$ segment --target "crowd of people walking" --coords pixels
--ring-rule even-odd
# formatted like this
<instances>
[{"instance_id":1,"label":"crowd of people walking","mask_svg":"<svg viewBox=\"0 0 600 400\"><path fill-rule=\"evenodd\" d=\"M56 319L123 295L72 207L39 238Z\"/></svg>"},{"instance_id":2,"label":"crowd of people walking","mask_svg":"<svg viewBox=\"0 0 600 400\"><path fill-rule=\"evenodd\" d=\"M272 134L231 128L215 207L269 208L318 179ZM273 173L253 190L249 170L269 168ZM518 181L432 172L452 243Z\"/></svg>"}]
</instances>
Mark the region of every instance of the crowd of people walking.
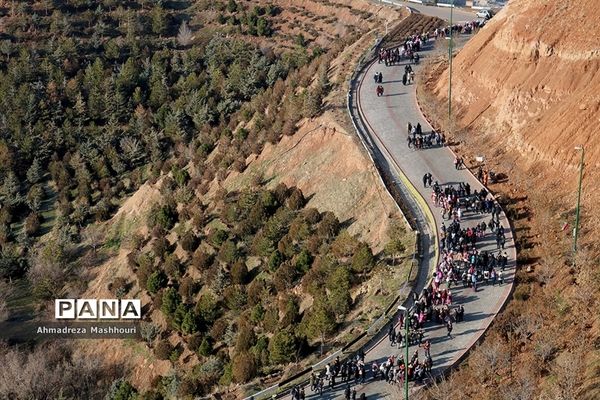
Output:
<instances>
[{"instance_id":1,"label":"crowd of people walking","mask_svg":"<svg viewBox=\"0 0 600 400\"><path fill-rule=\"evenodd\" d=\"M307 390L311 394L321 396L329 391L342 391L346 400L366 399L366 393L359 393L362 384L379 380L392 384L404 385L407 375L409 381L422 382L431 371L435 361L431 354L432 343L425 335L425 324L432 324L445 327L447 338L452 339L454 325L465 320L465 306L457 302L454 292L459 285L476 292L484 285L503 285L508 258L505 248L506 240L505 229L500 222L501 208L485 189L473 190L468 182L441 184L429 172L423 176L423 186L431 189L432 203L438 208L443 222L438 233L440 256L429 285L419 294L413 293L413 305L388 326L387 337L390 347L396 349L386 358L372 361L367 366L363 350L343 361L338 357L319 371L311 373L309 387L296 386L291 390L292 400L305 400ZM426 34L409 36L398 48L382 49L378 52L378 63L393 66L405 59L417 64L419 58L418 52L431 35ZM407 144L409 148L420 149L446 145L445 134L434 131L424 133L420 123L415 124L407 123ZM486 21L473 21L448 28L436 29L432 36L436 38L450 35L451 30L456 33L470 33L484 25ZM414 83L414 72L411 65L406 64L401 82L405 85ZM373 78L376 85L377 96L384 96L383 72L376 72ZM492 172L480 168L476 176L485 185L494 177ZM402 348L406 345L419 346L408 360L404 359ZM496 241L496 251L481 248L491 239ZM464 159L456 157L454 164L456 170L465 167ZM468 223L476 215L477 224Z\"/></svg>"}]
</instances>

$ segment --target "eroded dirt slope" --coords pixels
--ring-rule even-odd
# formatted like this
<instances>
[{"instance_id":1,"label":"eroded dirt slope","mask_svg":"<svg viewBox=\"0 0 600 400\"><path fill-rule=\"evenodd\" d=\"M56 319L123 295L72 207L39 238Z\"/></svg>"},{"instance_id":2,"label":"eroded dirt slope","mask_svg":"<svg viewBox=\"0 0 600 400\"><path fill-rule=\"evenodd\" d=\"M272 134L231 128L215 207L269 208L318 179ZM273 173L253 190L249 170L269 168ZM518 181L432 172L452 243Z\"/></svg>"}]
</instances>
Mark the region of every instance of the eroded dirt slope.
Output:
<instances>
[{"instance_id":1,"label":"eroded dirt slope","mask_svg":"<svg viewBox=\"0 0 600 400\"><path fill-rule=\"evenodd\" d=\"M490 188L500 200L512 222L516 237L519 270L513 295L505 310L498 315L480 347L474 350L458 372L440 386L429 391L426 398L494 399L499 398L563 398L596 399L599 394L600 359L598 333L600 329L598 270L599 251L597 238L600 219L595 211L600 194L596 181L599 175L600 55L596 34L591 30L600 20L597 1L513 0L455 56L452 86L452 98L456 114L452 129L448 129L446 109L448 77L447 63L444 56L434 60L421 78L418 102L432 123L452 135L453 149L463 157L471 167L477 168L476 156L484 156L486 167L501 174L501 182L490 184ZM585 145L585 170L581 203L581 221L577 256L574 258L572 231L574 224L580 154L573 147ZM490 356L510 354L510 362L494 368L503 383L498 387L480 379L490 362Z\"/></svg>"},{"instance_id":2,"label":"eroded dirt slope","mask_svg":"<svg viewBox=\"0 0 600 400\"><path fill-rule=\"evenodd\" d=\"M590 166L597 170L600 157L600 141L598 124L600 120L600 48L597 43L597 37L592 28L600 23L600 13L597 0L580 0L573 2L558 0L512 0L455 58L453 81L453 100L461 106L460 125L472 125L487 128L493 133L493 138L524 154L532 161L543 160L560 170L565 163L574 166L578 157L573 150L574 144L585 144ZM436 91L441 97L447 94L447 72L444 72L436 85Z\"/></svg>"},{"instance_id":3,"label":"eroded dirt slope","mask_svg":"<svg viewBox=\"0 0 600 400\"><path fill-rule=\"evenodd\" d=\"M249 186L258 174L273 186L280 182L299 187L309 200L308 206L324 211L333 211L353 235L357 235L371 246L375 252L381 251L388 240L388 227L392 219L403 219L400 211L386 191L362 146L352 131L345 110L345 100L348 79L358 59L372 43L373 35L366 35L342 51L330 66L329 73L332 89L324 102L324 113L313 119L305 119L300 122L294 135L284 137L275 145L267 144L260 154L251 156L247 161L248 166L243 173L232 172L222 183L213 182L204 200L209 201L221 184L229 190L239 190ZM158 360L142 343L128 343L106 340L80 344L79 349L85 354L104 354L108 359L118 361L129 360L129 379L137 388L147 389L153 379L168 374L172 367L171 362ZM346 324L340 335L355 334L361 315L367 321L386 307L382 299L396 291L396 281L403 278L396 270L382 268L382 272L351 295L362 304L352 316L358 323ZM155 184L146 183L124 203L105 228L120 226L124 237L147 230L143 222L150 208L160 197L159 182ZM127 262L128 249L126 245L93 270L85 297L105 297L110 295L109 285L117 277L129 278L133 274ZM164 329L167 325L160 312L155 311L150 319ZM187 360L184 368L191 368L199 361L186 351L181 358ZM132 290L132 295L141 297L144 305L151 300L136 285ZM174 333L168 339L174 346L181 341ZM312 7L316 2L297 2ZM380 7L368 6L374 13ZM362 7L363 2L355 2Z\"/></svg>"}]
</instances>

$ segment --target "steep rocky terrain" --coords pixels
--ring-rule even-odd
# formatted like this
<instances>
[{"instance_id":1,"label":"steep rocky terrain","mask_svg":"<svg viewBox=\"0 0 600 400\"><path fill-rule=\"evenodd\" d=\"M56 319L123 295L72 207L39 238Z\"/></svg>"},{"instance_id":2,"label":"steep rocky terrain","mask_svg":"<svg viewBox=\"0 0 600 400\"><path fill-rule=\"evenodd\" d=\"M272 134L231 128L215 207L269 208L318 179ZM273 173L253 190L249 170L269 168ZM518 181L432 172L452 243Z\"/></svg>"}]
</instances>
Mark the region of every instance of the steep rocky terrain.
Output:
<instances>
[{"instance_id":1,"label":"steep rocky terrain","mask_svg":"<svg viewBox=\"0 0 600 400\"><path fill-rule=\"evenodd\" d=\"M598 135L600 100L600 51L597 45L597 37L590 28L600 22L596 0L582 0L572 3L559 0L513 0L457 55L454 63L453 100L461 106L460 124L485 127L510 148L520 151L531 161L543 160L560 169L567 163L571 166L577 164L577 156L573 150L574 144L585 144L590 166L597 170L600 157L600 142ZM447 92L447 75L445 71L437 83L436 91L444 96Z\"/></svg>"},{"instance_id":2,"label":"steep rocky terrain","mask_svg":"<svg viewBox=\"0 0 600 400\"><path fill-rule=\"evenodd\" d=\"M598 273L599 249L597 239L599 218L594 209L600 195L596 182L599 173L600 145L598 126L600 102L600 53L591 27L600 23L597 1L513 0L458 52L454 60L452 82L452 98L455 115L450 130L445 112L448 89L448 67L444 56L431 61L419 84L419 103L430 122L451 135L454 150L464 157L470 167L477 167L476 156L484 156L486 167L500 174L501 180L489 186L505 208L515 231L519 269L513 295L505 310L497 317L482 343L451 378L426 392L424 398L523 399L596 399L600 394L600 327ZM581 222L577 254L574 258L572 231L574 224L580 154L573 147L585 146L585 170L581 203Z\"/></svg>"}]
</instances>

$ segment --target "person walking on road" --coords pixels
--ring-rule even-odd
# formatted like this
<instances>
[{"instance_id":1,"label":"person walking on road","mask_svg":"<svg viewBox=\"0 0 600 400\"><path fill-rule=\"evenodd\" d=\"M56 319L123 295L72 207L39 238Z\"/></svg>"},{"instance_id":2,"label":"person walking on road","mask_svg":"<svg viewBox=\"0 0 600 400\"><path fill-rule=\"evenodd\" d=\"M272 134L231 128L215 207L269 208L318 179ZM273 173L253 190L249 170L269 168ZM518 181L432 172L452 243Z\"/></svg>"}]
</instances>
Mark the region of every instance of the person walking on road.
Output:
<instances>
[{"instance_id":1,"label":"person walking on road","mask_svg":"<svg viewBox=\"0 0 600 400\"><path fill-rule=\"evenodd\" d=\"M451 321L450 317L447 317L446 324L447 332L447 336L451 338L452 338L452 334L451 333L453 329L452 321Z\"/></svg>"},{"instance_id":2,"label":"person walking on road","mask_svg":"<svg viewBox=\"0 0 600 400\"><path fill-rule=\"evenodd\" d=\"M407 84L407 74L406 71L403 75L402 80L403 85L406 86Z\"/></svg>"},{"instance_id":3,"label":"person walking on road","mask_svg":"<svg viewBox=\"0 0 600 400\"><path fill-rule=\"evenodd\" d=\"M432 174L428 172L429 173L425 173L423 177L423 183L425 188L430 187L431 187L433 180Z\"/></svg>"},{"instance_id":4,"label":"person walking on road","mask_svg":"<svg viewBox=\"0 0 600 400\"><path fill-rule=\"evenodd\" d=\"M394 346L396 343L396 332L394 328L393 324L391 324L388 331L388 338L391 346Z\"/></svg>"},{"instance_id":5,"label":"person walking on road","mask_svg":"<svg viewBox=\"0 0 600 400\"><path fill-rule=\"evenodd\" d=\"M427 340L418 346L423 348L425 353L425 357L429 357L430 356L430 352L431 344L429 340Z\"/></svg>"},{"instance_id":6,"label":"person walking on road","mask_svg":"<svg viewBox=\"0 0 600 400\"><path fill-rule=\"evenodd\" d=\"M455 161L455 169L459 170L463 168L464 166L464 161L462 157L456 156Z\"/></svg>"}]
</instances>

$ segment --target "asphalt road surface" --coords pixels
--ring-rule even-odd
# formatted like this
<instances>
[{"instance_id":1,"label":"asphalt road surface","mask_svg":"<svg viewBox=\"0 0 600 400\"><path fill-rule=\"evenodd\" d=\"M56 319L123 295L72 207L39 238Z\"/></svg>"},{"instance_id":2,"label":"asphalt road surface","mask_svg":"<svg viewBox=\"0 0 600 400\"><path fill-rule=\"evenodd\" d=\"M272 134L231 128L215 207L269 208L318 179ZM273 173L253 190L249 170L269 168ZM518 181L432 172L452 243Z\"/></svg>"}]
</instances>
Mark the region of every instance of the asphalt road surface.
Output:
<instances>
[{"instance_id":1,"label":"asphalt road surface","mask_svg":"<svg viewBox=\"0 0 600 400\"><path fill-rule=\"evenodd\" d=\"M398 0L375 0L380 3L385 4L389 4L399 6L405 6L410 8L414 12L419 12L428 15L438 17L445 20L450 20L450 8L448 7L429 6L421 4ZM453 23L468 22L477 19L476 11L467 8L455 7L453 11Z\"/></svg>"},{"instance_id":2,"label":"asphalt road surface","mask_svg":"<svg viewBox=\"0 0 600 400\"><path fill-rule=\"evenodd\" d=\"M445 147L416 150L407 147L407 123L421 123L425 134L432 129L422 115L416 103L415 85L402 85L402 78L405 63L390 67L374 62L362 73L356 94L358 111L368 128L368 133L389 163L393 165L411 181L432 211L438 228L444 222L448 225L449 221L442 221L440 210L431 202L431 189L423 187L422 176L428 172L442 185L456 185L460 182L468 182L475 191L483 187L467 169L456 170L453 164L455 156L449 148ZM454 324L453 338L448 338L445 326L426 323L425 338L432 342L431 353L433 360L433 374L437 374L455 364L482 335L509 296L513 282L516 254L513 238L505 214L499 219L507 232L505 248L509 259L503 286L481 285L476 293L470 288L463 288L461 284L452 290L454 304L463 304L466 312L464 321ZM356 385L357 392L366 394L368 399L390 398L395 399L403 397L400 389L383 381L371 381L369 372L369 380L363 385ZM369 371L373 361L383 362L391 355L403 355L404 349L391 346L386 337L366 354L366 370ZM327 389L321 397L307 390L307 398L338 399L344 396L344 385L339 383L333 390ZM461 223L462 227L474 226L482 221L488 222L490 214L464 213ZM497 251L493 235L488 232L485 238L477 243L480 250ZM371 77L380 70L383 75L384 96L378 97L375 90L377 85ZM443 13L446 9L439 11L437 7L418 6L431 15L430 10ZM419 53L426 58L433 46L431 41L426 50ZM425 251L426 257L433 257L434 251ZM411 347L408 352L411 356L417 348ZM419 75L419 66L412 67ZM421 350L420 359L424 356Z\"/></svg>"}]
</instances>

